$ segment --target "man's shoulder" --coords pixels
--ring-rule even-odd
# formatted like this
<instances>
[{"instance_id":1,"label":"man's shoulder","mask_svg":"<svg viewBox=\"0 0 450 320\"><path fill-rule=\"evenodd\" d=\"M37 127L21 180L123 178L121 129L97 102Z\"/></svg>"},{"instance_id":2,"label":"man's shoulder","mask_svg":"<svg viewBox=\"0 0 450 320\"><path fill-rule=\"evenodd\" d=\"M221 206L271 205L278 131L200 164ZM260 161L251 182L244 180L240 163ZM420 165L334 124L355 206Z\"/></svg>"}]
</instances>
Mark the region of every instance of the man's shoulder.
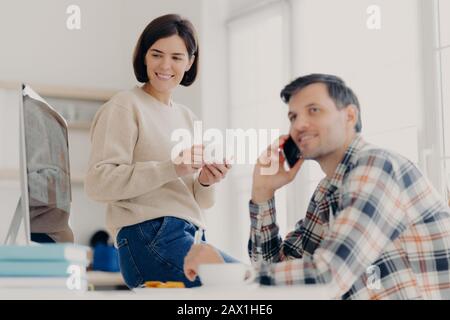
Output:
<instances>
[{"instance_id":1,"label":"man's shoulder","mask_svg":"<svg viewBox=\"0 0 450 320\"><path fill-rule=\"evenodd\" d=\"M384 158L388 159L389 158L396 157L397 155L396 153L388 149L384 148L368 143L356 153L356 158L358 159L367 157L372 156L370 157Z\"/></svg>"},{"instance_id":2,"label":"man's shoulder","mask_svg":"<svg viewBox=\"0 0 450 320\"><path fill-rule=\"evenodd\" d=\"M356 153L355 154L352 160L352 168L360 167L361 166L378 168L391 173L398 170L402 167L406 165L410 166L414 165L413 162L402 155L392 150L391 150L367 143L367 144Z\"/></svg>"}]
</instances>

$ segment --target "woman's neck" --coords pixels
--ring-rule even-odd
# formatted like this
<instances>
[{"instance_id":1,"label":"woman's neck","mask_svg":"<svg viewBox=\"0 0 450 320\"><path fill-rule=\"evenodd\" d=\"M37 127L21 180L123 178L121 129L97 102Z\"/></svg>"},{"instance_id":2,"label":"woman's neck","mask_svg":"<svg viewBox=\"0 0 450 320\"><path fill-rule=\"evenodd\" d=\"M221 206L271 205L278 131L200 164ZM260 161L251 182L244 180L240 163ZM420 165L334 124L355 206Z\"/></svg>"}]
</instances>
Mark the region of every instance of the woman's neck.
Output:
<instances>
[{"instance_id":1,"label":"woman's neck","mask_svg":"<svg viewBox=\"0 0 450 320\"><path fill-rule=\"evenodd\" d=\"M163 104L169 106L171 105L171 93L169 92L160 92L156 90L148 83L147 83L142 87L144 91L159 101Z\"/></svg>"}]
</instances>

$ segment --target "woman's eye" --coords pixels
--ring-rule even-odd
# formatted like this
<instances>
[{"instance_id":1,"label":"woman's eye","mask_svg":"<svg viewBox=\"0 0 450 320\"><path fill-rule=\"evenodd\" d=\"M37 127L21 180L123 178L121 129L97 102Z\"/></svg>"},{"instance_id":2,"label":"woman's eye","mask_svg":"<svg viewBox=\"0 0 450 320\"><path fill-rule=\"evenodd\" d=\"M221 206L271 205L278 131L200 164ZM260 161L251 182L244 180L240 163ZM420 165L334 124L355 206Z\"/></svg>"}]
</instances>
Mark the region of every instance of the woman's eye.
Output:
<instances>
[{"instance_id":1,"label":"woman's eye","mask_svg":"<svg viewBox=\"0 0 450 320\"><path fill-rule=\"evenodd\" d=\"M316 113L320 110L317 108L313 108L315 107L309 109L310 113Z\"/></svg>"},{"instance_id":2,"label":"woman's eye","mask_svg":"<svg viewBox=\"0 0 450 320\"><path fill-rule=\"evenodd\" d=\"M162 56L157 54L152 54L152 57L159 58Z\"/></svg>"}]
</instances>

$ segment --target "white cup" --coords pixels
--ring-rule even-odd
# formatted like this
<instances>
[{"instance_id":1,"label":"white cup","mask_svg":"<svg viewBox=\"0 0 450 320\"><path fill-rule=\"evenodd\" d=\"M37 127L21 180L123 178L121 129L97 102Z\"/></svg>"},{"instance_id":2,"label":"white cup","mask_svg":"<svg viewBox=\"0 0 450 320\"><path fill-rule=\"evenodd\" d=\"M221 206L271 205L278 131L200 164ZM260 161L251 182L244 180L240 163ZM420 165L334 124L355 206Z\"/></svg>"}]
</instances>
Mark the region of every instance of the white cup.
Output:
<instances>
[{"instance_id":1,"label":"white cup","mask_svg":"<svg viewBox=\"0 0 450 320\"><path fill-rule=\"evenodd\" d=\"M254 269L249 265L244 264L240 263L223 263L221 264L203 264L199 265L198 270L198 274L203 286L238 286L247 285L253 282L256 277L256 273Z\"/></svg>"}]
</instances>

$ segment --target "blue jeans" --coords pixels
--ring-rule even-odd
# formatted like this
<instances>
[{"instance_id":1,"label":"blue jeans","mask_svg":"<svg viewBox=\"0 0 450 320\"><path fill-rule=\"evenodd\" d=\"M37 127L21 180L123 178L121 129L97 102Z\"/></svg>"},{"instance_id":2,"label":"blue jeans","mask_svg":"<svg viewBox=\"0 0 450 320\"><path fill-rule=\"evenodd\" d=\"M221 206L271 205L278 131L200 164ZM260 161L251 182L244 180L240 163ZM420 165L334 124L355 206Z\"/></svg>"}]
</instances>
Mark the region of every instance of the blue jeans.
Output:
<instances>
[{"instance_id":1,"label":"blue jeans","mask_svg":"<svg viewBox=\"0 0 450 320\"><path fill-rule=\"evenodd\" d=\"M39 243L56 243L51 237L44 233L31 233L31 241Z\"/></svg>"},{"instance_id":2,"label":"blue jeans","mask_svg":"<svg viewBox=\"0 0 450 320\"><path fill-rule=\"evenodd\" d=\"M187 288L192 287L200 286L201 283L198 277L192 282L185 277L183 269L184 259L191 247L194 241L194 237L197 227L191 223L185 220L168 216L146 221L135 225L125 227L121 229L117 236L120 269L126 283L129 288L135 288L141 286L147 281L179 281L184 283ZM237 260L224 253L219 251L226 263L237 262ZM203 242L205 238L203 234Z\"/></svg>"}]
</instances>

